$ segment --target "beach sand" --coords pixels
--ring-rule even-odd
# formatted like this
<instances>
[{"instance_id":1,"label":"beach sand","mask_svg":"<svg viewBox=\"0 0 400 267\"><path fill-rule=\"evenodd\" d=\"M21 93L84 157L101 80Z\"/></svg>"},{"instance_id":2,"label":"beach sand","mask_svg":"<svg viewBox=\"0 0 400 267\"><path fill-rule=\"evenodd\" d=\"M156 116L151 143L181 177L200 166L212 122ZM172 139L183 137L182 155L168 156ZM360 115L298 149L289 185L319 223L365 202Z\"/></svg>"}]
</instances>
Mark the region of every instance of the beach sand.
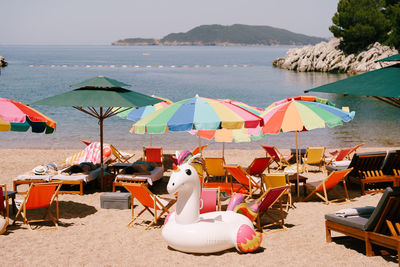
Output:
<instances>
[{"instance_id":1,"label":"beach sand","mask_svg":"<svg viewBox=\"0 0 400 267\"><path fill-rule=\"evenodd\" d=\"M381 193L361 196L359 188L350 188L351 202L326 205L320 200L315 198L308 202L295 201L295 208L289 210L285 222L287 231L265 230L261 247L256 253L240 254L234 249L211 255L201 255L182 253L169 248L161 235L161 226L152 227L147 231L140 229L125 227L131 218L131 210L100 209L100 196L103 192L91 191L82 196L65 194L60 196L60 226L58 230L31 230L19 220L15 226L9 226L5 234L0 236L0 252L2 264L20 266L175 266L322 266L398 266L397 256L383 256L365 257L364 243L356 239L340 238L331 243L325 243L324 215L345 208L371 205L375 206L381 197ZM31 171L33 167L50 162L61 163L63 159L77 151L73 150L0 149L2 156L0 163L0 183L6 183L9 189L12 190L12 178L20 174ZM237 163L246 167L255 156L265 155L262 149L257 150L225 150L225 157L228 164ZM322 179L325 174L307 173L308 181ZM386 150L399 148L362 148L358 152ZM162 191L168 180L168 172L165 177L156 186ZM219 156L221 151L206 151L204 156ZM127 151L136 153L135 158L140 158L141 151ZM333 236L341 236L335 232ZM146 218L152 218L147 213Z\"/></svg>"}]
</instances>

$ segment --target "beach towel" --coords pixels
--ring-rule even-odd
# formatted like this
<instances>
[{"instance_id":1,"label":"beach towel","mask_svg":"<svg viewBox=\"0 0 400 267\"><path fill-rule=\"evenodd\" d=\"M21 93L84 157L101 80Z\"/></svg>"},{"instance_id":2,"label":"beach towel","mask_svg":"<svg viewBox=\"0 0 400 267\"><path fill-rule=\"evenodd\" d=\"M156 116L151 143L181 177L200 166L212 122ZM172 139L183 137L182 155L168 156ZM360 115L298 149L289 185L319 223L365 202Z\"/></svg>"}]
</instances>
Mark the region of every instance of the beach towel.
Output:
<instances>
[{"instance_id":1,"label":"beach towel","mask_svg":"<svg viewBox=\"0 0 400 267\"><path fill-rule=\"evenodd\" d=\"M89 145L83 150L65 159L65 164L70 166L79 164L83 162L90 162L94 164L100 164L100 142L93 142ZM109 144L103 144L103 162L107 162L110 158L112 154L111 149Z\"/></svg>"},{"instance_id":2,"label":"beach towel","mask_svg":"<svg viewBox=\"0 0 400 267\"><path fill-rule=\"evenodd\" d=\"M356 208L352 208L342 209L338 211L335 212L336 216L341 217L347 217L356 216L369 215L374 211L375 207L371 206L364 206L366 207Z\"/></svg>"}]
</instances>

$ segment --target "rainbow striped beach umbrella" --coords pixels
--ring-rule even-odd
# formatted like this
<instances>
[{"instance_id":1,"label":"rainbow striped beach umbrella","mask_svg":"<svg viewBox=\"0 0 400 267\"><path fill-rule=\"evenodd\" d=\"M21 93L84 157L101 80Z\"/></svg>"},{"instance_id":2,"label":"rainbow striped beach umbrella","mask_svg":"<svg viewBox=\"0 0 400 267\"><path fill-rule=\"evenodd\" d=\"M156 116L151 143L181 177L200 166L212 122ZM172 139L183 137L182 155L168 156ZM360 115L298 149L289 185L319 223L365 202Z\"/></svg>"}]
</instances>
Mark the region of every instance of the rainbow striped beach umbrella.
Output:
<instances>
[{"instance_id":1,"label":"rainbow striped beach umbrella","mask_svg":"<svg viewBox=\"0 0 400 267\"><path fill-rule=\"evenodd\" d=\"M264 125L262 118L238 106L222 100L208 98L197 96L174 103L155 112L147 116L134 124L131 131L139 134L150 133L163 133L166 131L179 131L202 130L232 129L253 128Z\"/></svg>"},{"instance_id":2,"label":"rainbow striped beach umbrella","mask_svg":"<svg viewBox=\"0 0 400 267\"><path fill-rule=\"evenodd\" d=\"M264 125L262 131L263 134L277 134L280 132L296 132L307 131L318 128L334 127L350 121L354 118L355 113L346 111L335 107L334 104L327 100L313 96L299 96L295 97L292 97L275 102L265 109L267 110L260 115L264 120Z\"/></svg>"},{"instance_id":3,"label":"rainbow striped beach umbrella","mask_svg":"<svg viewBox=\"0 0 400 267\"><path fill-rule=\"evenodd\" d=\"M23 103L0 97L0 131L18 131L23 132L27 131L31 128L33 133L40 133L45 132L46 134L50 134L54 132L56 128L56 122L49 118L38 111L24 104Z\"/></svg>"},{"instance_id":4,"label":"rainbow striped beach umbrella","mask_svg":"<svg viewBox=\"0 0 400 267\"><path fill-rule=\"evenodd\" d=\"M119 117L130 120L134 121L138 121L143 118L152 113L160 109L173 103L171 100L165 98L159 97L152 95L153 98L159 99L163 101L155 104L137 108L131 108L117 114Z\"/></svg>"}]
</instances>

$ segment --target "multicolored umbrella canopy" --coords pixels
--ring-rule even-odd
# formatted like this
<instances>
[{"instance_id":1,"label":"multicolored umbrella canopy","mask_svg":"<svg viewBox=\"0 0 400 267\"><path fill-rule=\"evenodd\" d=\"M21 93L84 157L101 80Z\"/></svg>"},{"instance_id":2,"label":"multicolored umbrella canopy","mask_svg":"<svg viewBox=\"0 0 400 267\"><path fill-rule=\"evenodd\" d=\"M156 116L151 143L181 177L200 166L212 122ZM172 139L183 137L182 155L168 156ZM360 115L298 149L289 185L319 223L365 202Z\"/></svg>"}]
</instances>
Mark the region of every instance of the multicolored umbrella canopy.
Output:
<instances>
[{"instance_id":1,"label":"multicolored umbrella canopy","mask_svg":"<svg viewBox=\"0 0 400 267\"><path fill-rule=\"evenodd\" d=\"M30 127L34 133L40 133L45 132L46 134L50 134L54 132L56 128L56 122L44 115L38 111L24 104L23 103L0 97L0 131L28 131Z\"/></svg>"},{"instance_id":2,"label":"multicolored umbrella canopy","mask_svg":"<svg viewBox=\"0 0 400 267\"><path fill-rule=\"evenodd\" d=\"M337 108L329 100L311 96L298 96L289 98L276 102L269 106L261 116L264 120L264 125L262 129L262 134L277 134L280 132L296 132L307 131L318 128L333 127L340 125L353 119L355 112L347 112L341 109Z\"/></svg>"},{"instance_id":3,"label":"multicolored umbrella canopy","mask_svg":"<svg viewBox=\"0 0 400 267\"><path fill-rule=\"evenodd\" d=\"M134 124L131 130L138 134L151 133L163 133L166 131L179 131L202 130L232 129L253 128L264 125L262 118L240 107L221 100L202 97L196 95L195 97L187 99L174 103L155 112L147 116Z\"/></svg>"},{"instance_id":4,"label":"multicolored umbrella canopy","mask_svg":"<svg viewBox=\"0 0 400 267\"><path fill-rule=\"evenodd\" d=\"M131 108L119 113L118 116L122 118L134 121L138 121L143 118L152 113L160 109L173 103L171 100L165 98L159 97L152 95L153 98L159 99L163 101L156 104L137 108Z\"/></svg>"},{"instance_id":5,"label":"multicolored umbrella canopy","mask_svg":"<svg viewBox=\"0 0 400 267\"><path fill-rule=\"evenodd\" d=\"M249 142L253 140L258 140L264 137L261 132L262 126L258 126L255 128L228 129L210 130L194 130L190 131L191 134L195 134L205 139L210 140L214 139L217 142ZM221 100L237 106L254 114L260 116L263 111L263 108L254 107L242 102L229 99L219 99Z\"/></svg>"}]
</instances>

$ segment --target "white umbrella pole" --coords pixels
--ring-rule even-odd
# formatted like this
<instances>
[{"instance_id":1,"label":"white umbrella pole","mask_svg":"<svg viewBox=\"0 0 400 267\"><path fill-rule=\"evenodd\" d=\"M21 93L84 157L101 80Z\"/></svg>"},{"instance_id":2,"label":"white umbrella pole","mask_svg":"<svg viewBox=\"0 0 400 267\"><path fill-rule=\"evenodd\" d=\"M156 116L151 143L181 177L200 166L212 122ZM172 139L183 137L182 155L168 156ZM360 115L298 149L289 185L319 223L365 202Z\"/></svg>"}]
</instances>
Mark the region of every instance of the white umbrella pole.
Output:
<instances>
[{"instance_id":1,"label":"white umbrella pole","mask_svg":"<svg viewBox=\"0 0 400 267\"><path fill-rule=\"evenodd\" d=\"M200 151L201 157L203 157L202 153L201 144L200 131L198 131L198 146Z\"/></svg>"},{"instance_id":2,"label":"white umbrella pole","mask_svg":"<svg viewBox=\"0 0 400 267\"><path fill-rule=\"evenodd\" d=\"M150 134L150 148L152 145L152 134Z\"/></svg>"},{"instance_id":3,"label":"white umbrella pole","mask_svg":"<svg viewBox=\"0 0 400 267\"><path fill-rule=\"evenodd\" d=\"M104 183L103 178L104 174L103 165L103 109L104 108L100 107L100 115L99 119L100 129L100 169L101 167L100 174L100 180L101 190L104 190Z\"/></svg>"}]
</instances>

